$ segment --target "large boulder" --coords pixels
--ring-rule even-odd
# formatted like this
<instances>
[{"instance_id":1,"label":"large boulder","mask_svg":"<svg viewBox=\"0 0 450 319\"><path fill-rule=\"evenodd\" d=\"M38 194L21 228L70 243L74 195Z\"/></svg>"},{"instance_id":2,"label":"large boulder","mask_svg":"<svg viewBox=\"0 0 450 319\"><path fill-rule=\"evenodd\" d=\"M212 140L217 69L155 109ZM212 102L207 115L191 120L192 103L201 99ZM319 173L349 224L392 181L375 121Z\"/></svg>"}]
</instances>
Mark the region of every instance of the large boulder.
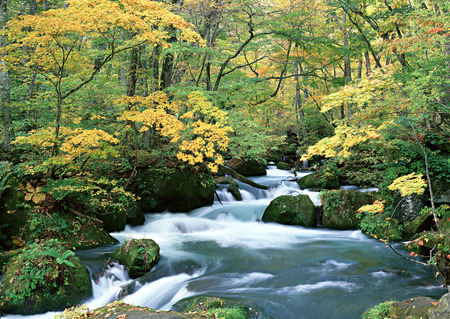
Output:
<instances>
[{"instance_id":1,"label":"large boulder","mask_svg":"<svg viewBox=\"0 0 450 319\"><path fill-rule=\"evenodd\" d=\"M433 195L435 196L433 196L435 203L450 204L450 182L449 180L445 180L435 179L432 183Z\"/></svg>"},{"instance_id":2,"label":"large boulder","mask_svg":"<svg viewBox=\"0 0 450 319\"><path fill-rule=\"evenodd\" d=\"M335 190L323 192L321 194L321 199L323 206L323 211L321 223L323 227L335 229L358 229L360 226L360 220L357 218L356 213L359 208L365 205L372 204L374 200L373 194L366 192L360 192L353 190Z\"/></svg>"},{"instance_id":3,"label":"large boulder","mask_svg":"<svg viewBox=\"0 0 450 319\"><path fill-rule=\"evenodd\" d=\"M400 229L399 223L395 220L383 214L368 214L362 218L360 225L362 232L366 234L374 237L380 240L397 241L402 240L402 232Z\"/></svg>"},{"instance_id":4,"label":"large boulder","mask_svg":"<svg viewBox=\"0 0 450 319\"><path fill-rule=\"evenodd\" d=\"M337 189L340 187L339 180L339 171L336 164L331 161L327 161L319 170L312 174L307 175L297 180L298 185L302 189L330 189Z\"/></svg>"},{"instance_id":5,"label":"large boulder","mask_svg":"<svg viewBox=\"0 0 450 319\"><path fill-rule=\"evenodd\" d=\"M251 160L236 159L238 158L227 161L226 164L228 166L234 170L241 175L246 176L260 176L268 174L265 168L261 163L256 160L250 159Z\"/></svg>"},{"instance_id":6,"label":"large boulder","mask_svg":"<svg viewBox=\"0 0 450 319\"><path fill-rule=\"evenodd\" d=\"M291 170L293 169L293 165L288 163L282 162L278 162L276 165L277 169L284 170Z\"/></svg>"},{"instance_id":7,"label":"large boulder","mask_svg":"<svg viewBox=\"0 0 450 319\"><path fill-rule=\"evenodd\" d=\"M73 213L61 211L53 212L50 217L47 212L32 211L27 217L27 223L23 229L21 237L24 243L31 243L35 241L50 237L59 238L62 246L72 250L80 250L89 249L105 245L118 243L117 239L113 237L103 228L101 223L96 220L74 215Z\"/></svg>"},{"instance_id":8,"label":"large boulder","mask_svg":"<svg viewBox=\"0 0 450 319\"><path fill-rule=\"evenodd\" d=\"M262 221L267 222L275 222L288 225L296 225L308 227L316 227L316 210L315 206L311 200L307 195L299 195L295 196L287 195L283 196L280 196L271 201L268 207L266 208L262 217Z\"/></svg>"},{"instance_id":9,"label":"large boulder","mask_svg":"<svg viewBox=\"0 0 450 319\"><path fill-rule=\"evenodd\" d=\"M434 220L432 215L431 213L429 214L422 214L418 216L418 217L411 221L409 221L403 224L403 237L408 240L412 238L415 235L424 231L431 230L434 224Z\"/></svg>"},{"instance_id":10,"label":"large boulder","mask_svg":"<svg viewBox=\"0 0 450 319\"><path fill-rule=\"evenodd\" d=\"M414 195L410 195L402 197L398 196L394 202L394 207L396 207L393 216L397 221L401 223L405 223L413 220L419 217L419 212L423 209L424 205L422 199Z\"/></svg>"},{"instance_id":11,"label":"large boulder","mask_svg":"<svg viewBox=\"0 0 450 319\"><path fill-rule=\"evenodd\" d=\"M92 290L89 273L72 251L66 250L57 240L49 240L45 242L32 244L8 262L0 288L0 311L11 313L30 314L43 313L49 311L55 311L74 306L91 296Z\"/></svg>"},{"instance_id":12,"label":"large boulder","mask_svg":"<svg viewBox=\"0 0 450 319\"><path fill-rule=\"evenodd\" d=\"M117 261L126 267L130 277L133 278L137 278L147 273L158 263L160 256L160 249L157 243L150 239L133 239L122 244L120 248L116 249L109 259L112 261Z\"/></svg>"},{"instance_id":13,"label":"large boulder","mask_svg":"<svg viewBox=\"0 0 450 319\"><path fill-rule=\"evenodd\" d=\"M215 183L212 177L209 181L209 176L186 168L175 168L171 170L168 169L161 172L155 169L147 168L138 170L138 174L132 183L132 191L140 197L139 205L143 212L160 212L166 210L173 212L187 212L200 207L212 205L214 201Z\"/></svg>"},{"instance_id":14,"label":"large boulder","mask_svg":"<svg viewBox=\"0 0 450 319\"><path fill-rule=\"evenodd\" d=\"M98 218L99 219L103 222L102 225L105 230L109 232L113 232L120 231L124 230L126 225L127 219L127 215L126 211L118 210L105 210L103 211L98 211L96 214Z\"/></svg>"},{"instance_id":15,"label":"large boulder","mask_svg":"<svg viewBox=\"0 0 450 319\"><path fill-rule=\"evenodd\" d=\"M414 297L416 298L411 298L398 302L394 302L390 305L389 314L389 318L395 319L416 318L429 319L428 313L434 306L436 300L429 297ZM442 319L450 317L438 317Z\"/></svg>"}]
</instances>

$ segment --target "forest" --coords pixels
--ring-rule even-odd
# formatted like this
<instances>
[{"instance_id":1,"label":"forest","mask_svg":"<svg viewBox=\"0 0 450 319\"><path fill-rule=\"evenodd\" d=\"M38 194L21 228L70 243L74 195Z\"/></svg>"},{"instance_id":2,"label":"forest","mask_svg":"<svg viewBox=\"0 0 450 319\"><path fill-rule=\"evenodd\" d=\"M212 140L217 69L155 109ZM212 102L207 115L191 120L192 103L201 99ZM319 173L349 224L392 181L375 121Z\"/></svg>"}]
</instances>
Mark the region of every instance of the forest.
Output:
<instances>
[{"instance_id":1,"label":"forest","mask_svg":"<svg viewBox=\"0 0 450 319\"><path fill-rule=\"evenodd\" d=\"M84 283L75 252L118 243L110 233L121 231L128 225L142 225L148 213L187 212L213 203L221 184L231 189L242 183L263 190L272 187L248 177L267 173L247 173L239 168L246 164L266 167L270 162L293 174L301 188L321 192L323 224L314 214L314 223L330 229L359 229L406 259L404 263L426 265L445 288L450 280L450 3L446 0L163 0L0 0L0 88L2 129L0 135L0 272L4 276L0 286L0 312L28 314L71 308L91 295L89 279ZM343 185L378 189L369 200L359 202L338 189ZM393 316L393 308L385 305L364 316L375 319ZM351 226L327 226L325 219L331 213L342 223L352 220ZM64 318L76 318L85 308L72 308ZM347 217L342 211L348 202L357 202ZM81 286L68 294L62 290L78 281ZM197 315L212 318L222 317L197 309ZM147 243L141 243L139 253L151 253ZM307 177L295 176L304 169L315 172ZM398 213L404 203L412 203L407 213ZM223 318L265 318L252 316L232 317Z\"/></svg>"}]
</instances>

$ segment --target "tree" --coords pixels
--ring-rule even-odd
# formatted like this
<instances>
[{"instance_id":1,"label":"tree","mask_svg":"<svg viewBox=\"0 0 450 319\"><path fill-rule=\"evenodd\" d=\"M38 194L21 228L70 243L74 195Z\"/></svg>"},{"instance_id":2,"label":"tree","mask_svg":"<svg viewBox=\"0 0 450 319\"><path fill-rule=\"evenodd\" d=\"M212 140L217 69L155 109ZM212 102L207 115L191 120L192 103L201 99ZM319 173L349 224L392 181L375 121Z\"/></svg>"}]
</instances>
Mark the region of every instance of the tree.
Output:
<instances>
[{"instance_id":1,"label":"tree","mask_svg":"<svg viewBox=\"0 0 450 319\"><path fill-rule=\"evenodd\" d=\"M136 48L145 43L166 45L167 33L160 27L167 26L172 26L181 31L183 39L196 42L199 38L182 18L168 11L162 3L147 1L132 1L112 2L104 0L86 1L69 1L67 9L58 9L46 11L36 16L30 15L20 17L9 22L4 28L8 43L2 50L10 67L20 69L24 72L30 72L33 67L52 85L54 93L56 115L54 132L55 138L52 154L56 156L59 151L59 134L64 101L70 96L83 88L96 77L103 67L117 55L122 52ZM130 39L124 36L124 32L129 32L133 35Z\"/></svg>"}]
</instances>

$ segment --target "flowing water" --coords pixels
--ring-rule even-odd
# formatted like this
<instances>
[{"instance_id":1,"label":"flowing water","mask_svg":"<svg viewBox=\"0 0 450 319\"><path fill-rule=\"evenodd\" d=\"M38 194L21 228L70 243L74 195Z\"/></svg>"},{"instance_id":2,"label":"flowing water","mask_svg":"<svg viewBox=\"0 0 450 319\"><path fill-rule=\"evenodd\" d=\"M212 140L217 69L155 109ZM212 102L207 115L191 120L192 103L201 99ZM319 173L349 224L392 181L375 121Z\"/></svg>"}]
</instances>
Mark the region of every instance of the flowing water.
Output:
<instances>
[{"instance_id":1,"label":"flowing water","mask_svg":"<svg viewBox=\"0 0 450 319\"><path fill-rule=\"evenodd\" d=\"M317 206L320 202L317 192L301 191L296 183L288 180L290 172L270 168L267 176L254 178L259 183L271 186L270 190L258 190L246 185L240 184L244 201L236 202L225 190L218 190L219 200L213 206L200 208L188 213L163 213L146 215L145 225L134 227L127 226L124 231L111 234L121 242L133 238L151 238L159 244L161 249L161 259L152 271L138 280L130 280L125 270L119 265L110 265L99 277L93 275L93 298L85 303L92 309L120 298L129 303L168 311L177 301L191 296L204 295L228 298L257 305L267 314L280 319L359 318L365 309L382 301L392 299L400 300L421 295L438 298L446 291L434 278L432 269L402 259L378 241L369 238L358 231L340 231L317 228L313 229L259 222L264 210L273 198L287 194L307 194ZM77 253L92 274L100 273L108 256L118 245ZM54 312L38 316L7 316L3 318L53 318Z\"/></svg>"}]
</instances>

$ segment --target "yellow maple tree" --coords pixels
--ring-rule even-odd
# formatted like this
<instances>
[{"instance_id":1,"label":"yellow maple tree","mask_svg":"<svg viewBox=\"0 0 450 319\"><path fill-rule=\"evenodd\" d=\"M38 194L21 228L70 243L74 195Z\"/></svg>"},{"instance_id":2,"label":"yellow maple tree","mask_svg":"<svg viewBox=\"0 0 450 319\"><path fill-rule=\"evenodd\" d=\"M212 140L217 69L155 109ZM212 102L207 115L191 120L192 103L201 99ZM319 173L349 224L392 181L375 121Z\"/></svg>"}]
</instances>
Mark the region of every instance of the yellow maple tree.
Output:
<instances>
[{"instance_id":1,"label":"yellow maple tree","mask_svg":"<svg viewBox=\"0 0 450 319\"><path fill-rule=\"evenodd\" d=\"M169 11L165 4L156 1L134 0L110 1L106 0L73 0L67 2L66 8L49 10L36 15L23 15L8 22L2 32L8 41L0 50L0 54L9 67L18 69L22 72L30 72L34 69L45 78L48 83L52 85L56 102L56 110L54 131L55 138L51 155L58 156L60 137L60 126L63 102L71 95L84 87L101 71L103 66L109 62L118 54L144 44L159 45L166 47L170 45L166 40L169 36L165 30L166 26L180 30L180 40L202 42L200 36L192 30L192 26L181 17Z\"/></svg>"},{"instance_id":2,"label":"yellow maple tree","mask_svg":"<svg viewBox=\"0 0 450 319\"><path fill-rule=\"evenodd\" d=\"M133 105L130 110L126 111L119 117L120 121L139 123L141 126L140 131L145 131L152 127L163 137L169 138L171 143L178 148L177 158L192 165L205 162L211 171L216 172L219 166L224 162L220 152L226 150L229 142L228 133L232 131L231 127L227 126L227 119L226 112L221 110L206 99L202 93L195 91L190 93L186 99L170 101L164 92L156 92L147 97L123 97L115 102L119 104Z\"/></svg>"}]
</instances>

